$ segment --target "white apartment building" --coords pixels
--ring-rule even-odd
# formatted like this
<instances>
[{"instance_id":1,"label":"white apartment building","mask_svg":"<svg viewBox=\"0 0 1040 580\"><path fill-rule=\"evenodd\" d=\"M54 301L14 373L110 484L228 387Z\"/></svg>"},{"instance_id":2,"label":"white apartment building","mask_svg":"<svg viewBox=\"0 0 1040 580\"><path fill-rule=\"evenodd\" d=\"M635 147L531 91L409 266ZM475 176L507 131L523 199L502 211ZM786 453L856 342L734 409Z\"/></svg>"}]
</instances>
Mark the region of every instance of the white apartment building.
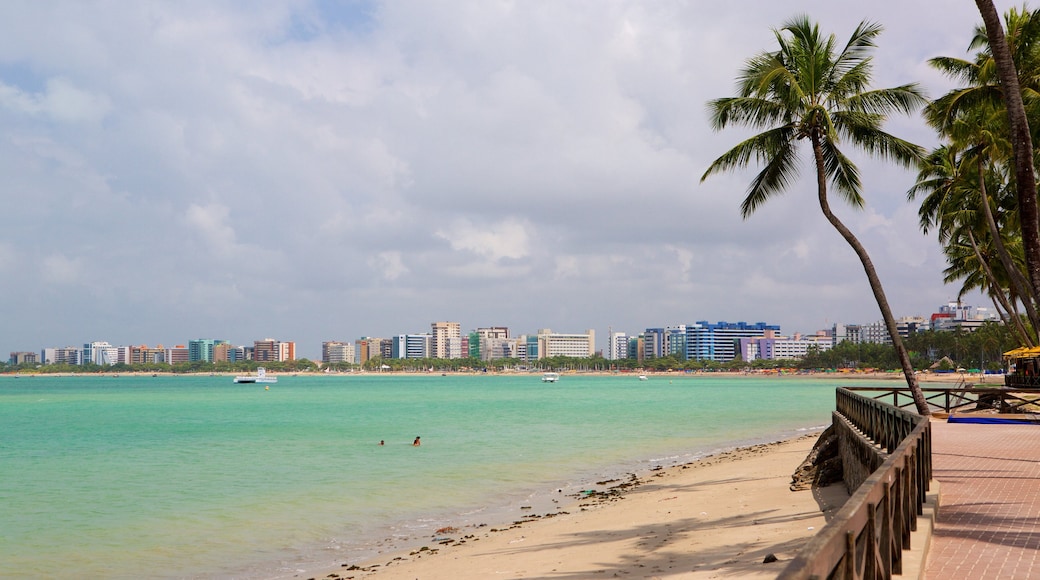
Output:
<instances>
[{"instance_id":1,"label":"white apartment building","mask_svg":"<svg viewBox=\"0 0 1040 580\"><path fill-rule=\"evenodd\" d=\"M542 358L559 356L581 358L593 357L595 351L595 330L587 329L585 334L567 334L555 333L550 329L540 329L537 334L538 357Z\"/></svg>"},{"instance_id":2,"label":"white apartment building","mask_svg":"<svg viewBox=\"0 0 1040 580\"><path fill-rule=\"evenodd\" d=\"M628 358L629 342L629 338L625 332L610 332L608 339L608 346L604 357L609 360L622 360Z\"/></svg>"},{"instance_id":3,"label":"white apartment building","mask_svg":"<svg viewBox=\"0 0 1040 580\"><path fill-rule=\"evenodd\" d=\"M118 348L113 346L107 342L99 341L89 343L85 343L83 347L81 358L81 364L94 364L104 366L116 364L118 361Z\"/></svg>"}]
</instances>

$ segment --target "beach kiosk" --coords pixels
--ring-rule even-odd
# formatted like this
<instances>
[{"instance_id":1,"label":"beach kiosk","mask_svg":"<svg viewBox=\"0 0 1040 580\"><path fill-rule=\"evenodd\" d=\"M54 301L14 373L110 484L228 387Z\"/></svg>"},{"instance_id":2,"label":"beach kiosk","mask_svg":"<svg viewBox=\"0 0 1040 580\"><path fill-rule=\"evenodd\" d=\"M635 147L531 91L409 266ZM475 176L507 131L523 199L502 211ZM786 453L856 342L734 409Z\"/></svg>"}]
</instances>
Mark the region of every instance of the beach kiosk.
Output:
<instances>
[{"instance_id":1,"label":"beach kiosk","mask_svg":"<svg viewBox=\"0 0 1040 580\"><path fill-rule=\"evenodd\" d=\"M1040 389L1040 347L1021 347L1004 353L1003 357L1005 364L1005 386L1009 388L1024 389Z\"/></svg>"}]
</instances>

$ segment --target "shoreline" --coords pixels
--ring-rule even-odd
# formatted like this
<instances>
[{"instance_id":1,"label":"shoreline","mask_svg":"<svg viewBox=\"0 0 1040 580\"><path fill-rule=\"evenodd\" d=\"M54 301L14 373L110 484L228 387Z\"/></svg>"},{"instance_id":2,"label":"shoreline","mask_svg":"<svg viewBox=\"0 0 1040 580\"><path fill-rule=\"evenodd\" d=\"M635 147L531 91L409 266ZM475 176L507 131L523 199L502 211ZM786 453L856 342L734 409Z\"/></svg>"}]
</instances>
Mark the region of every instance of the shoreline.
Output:
<instances>
[{"instance_id":1,"label":"shoreline","mask_svg":"<svg viewBox=\"0 0 1040 580\"><path fill-rule=\"evenodd\" d=\"M769 371L662 371L658 372L616 371L562 371L560 377L577 376L606 377L611 376L636 377L642 374L650 379L690 379L702 377L750 377L769 378L778 380L799 379L842 381L847 380L904 381L903 373L895 371L871 372L806 372L792 373ZM372 372L368 371L350 372L272 371L268 375L279 377L320 377L337 378L364 377L444 376L461 377L465 376L480 377L523 376L540 377L543 371L515 371L493 372L459 371L388 371ZM193 377L233 377L241 373L237 371L231 372L211 372L177 373L167 371L145 372L118 372L72 373L34 373L28 372L0 373L0 378L27 378L44 377L67 378L108 378ZM926 384L984 384L991 383L997 385L1003 384L1003 375L991 375L964 373L942 373L922 372L917 375L919 383Z\"/></svg>"},{"instance_id":2,"label":"shoreline","mask_svg":"<svg viewBox=\"0 0 1040 580\"><path fill-rule=\"evenodd\" d=\"M443 526L426 538L396 545L391 538L382 543L384 550L361 562L343 563L337 568L294 575L313 579L400 580L416 578L518 578L555 575L576 577L621 576L636 578L702 578L726 576L773 578L849 496L842 485L799 492L789 491L791 475L808 454L821 431L791 438L735 448L669 467L655 467L642 474L631 473L595 483L594 487L555 501L555 510L543 512L533 509L510 523ZM773 553L779 560L765 565L762 559Z\"/></svg>"}]
</instances>

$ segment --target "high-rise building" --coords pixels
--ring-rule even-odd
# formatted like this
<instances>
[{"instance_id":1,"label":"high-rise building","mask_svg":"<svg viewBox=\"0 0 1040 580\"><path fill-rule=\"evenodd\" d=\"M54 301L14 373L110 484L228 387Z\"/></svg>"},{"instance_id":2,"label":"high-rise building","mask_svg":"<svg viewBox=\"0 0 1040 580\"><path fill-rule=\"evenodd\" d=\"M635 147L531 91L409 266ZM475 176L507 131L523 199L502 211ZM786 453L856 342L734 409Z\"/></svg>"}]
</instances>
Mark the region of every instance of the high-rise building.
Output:
<instances>
[{"instance_id":1,"label":"high-rise building","mask_svg":"<svg viewBox=\"0 0 1040 580\"><path fill-rule=\"evenodd\" d=\"M430 358L432 338L431 334L402 334L395 337L392 341L392 349L391 358L402 359L413 359Z\"/></svg>"},{"instance_id":2,"label":"high-rise building","mask_svg":"<svg viewBox=\"0 0 1040 580\"><path fill-rule=\"evenodd\" d=\"M509 331L507 327L487 327L477 329L469 334L468 352L470 357L482 360L495 360L518 357L517 341L509 338Z\"/></svg>"},{"instance_id":3,"label":"high-rise building","mask_svg":"<svg viewBox=\"0 0 1040 580\"><path fill-rule=\"evenodd\" d=\"M164 355L166 363L172 365L189 362L189 351L187 347L183 345L175 345L174 347L165 349L165 353Z\"/></svg>"},{"instance_id":4,"label":"high-rise building","mask_svg":"<svg viewBox=\"0 0 1040 580\"><path fill-rule=\"evenodd\" d=\"M146 345L130 346L130 364L149 364L162 363L166 362L165 354L166 350L161 344L152 349Z\"/></svg>"},{"instance_id":5,"label":"high-rise building","mask_svg":"<svg viewBox=\"0 0 1040 580\"><path fill-rule=\"evenodd\" d=\"M353 364L355 361L355 351L353 343L337 341L327 341L322 343L322 362L328 364L348 363Z\"/></svg>"},{"instance_id":6,"label":"high-rise building","mask_svg":"<svg viewBox=\"0 0 1040 580\"><path fill-rule=\"evenodd\" d=\"M214 362L214 349L216 345L223 344L227 342L219 339L197 339L195 340L190 340L188 344L189 354L189 361L199 361Z\"/></svg>"},{"instance_id":7,"label":"high-rise building","mask_svg":"<svg viewBox=\"0 0 1040 580\"><path fill-rule=\"evenodd\" d=\"M831 339L827 335L802 336L797 334L793 337L776 336L771 332L767 332L762 338L741 338L739 342L743 361L750 361L758 359L773 360L800 359L804 358L810 350L814 349L820 352L830 350L832 346Z\"/></svg>"},{"instance_id":8,"label":"high-rise building","mask_svg":"<svg viewBox=\"0 0 1040 580\"><path fill-rule=\"evenodd\" d=\"M266 338L262 340L254 341L253 352L253 360L259 362L270 362L274 361L281 362L295 360L295 343L291 341L280 341L270 338Z\"/></svg>"},{"instance_id":9,"label":"high-rise building","mask_svg":"<svg viewBox=\"0 0 1040 580\"><path fill-rule=\"evenodd\" d=\"M63 348L43 348L41 355L43 364L57 364L80 365L82 353L81 349L72 346L68 346Z\"/></svg>"},{"instance_id":10,"label":"high-rise building","mask_svg":"<svg viewBox=\"0 0 1040 580\"><path fill-rule=\"evenodd\" d=\"M118 349L107 342L99 341L89 343L85 343L83 347L81 359L82 364L94 364L102 366L106 366L116 364L118 357Z\"/></svg>"},{"instance_id":11,"label":"high-rise building","mask_svg":"<svg viewBox=\"0 0 1040 580\"><path fill-rule=\"evenodd\" d=\"M431 324L431 352L429 356L433 358L450 359L454 359L461 358L461 325L457 322L435 322Z\"/></svg>"},{"instance_id":12,"label":"high-rise building","mask_svg":"<svg viewBox=\"0 0 1040 580\"><path fill-rule=\"evenodd\" d=\"M593 357L595 350L595 330L587 329L585 334L567 334L555 333L550 329L540 329L536 337L538 354L537 359L559 356L581 358Z\"/></svg>"},{"instance_id":13,"label":"high-rise building","mask_svg":"<svg viewBox=\"0 0 1040 580\"><path fill-rule=\"evenodd\" d=\"M380 352L381 338L363 337L355 341L355 359L358 364L362 364L373 358L377 358L381 356Z\"/></svg>"},{"instance_id":14,"label":"high-rise building","mask_svg":"<svg viewBox=\"0 0 1040 580\"><path fill-rule=\"evenodd\" d=\"M37 365L39 359L37 353L25 351L10 352L9 363L15 365L28 364Z\"/></svg>"},{"instance_id":15,"label":"high-rise building","mask_svg":"<svg viewBox=\"0 0 1040 580\"><path fill-rule=\"evenodd\" d=\"M609 360L619 360L628 358L628 337L626 333L622 332L610 332L608 338L608 346L605 353L605 358Z\"/></svg>"},{"instance_id":16,"label":"high-rise building","mask_svg":"<svg viewBox=\"0 0 1040 580\"><path fill-rule=\"evenodd\" d=\"M740 355L739 342L741 338L763 337L768 330L780 332L780 325L772 325L762 322L751 324L744 322L731 323L723 322L712 324L705 321L701 321L694 324L686 326L686 360L710 360L720 362L728 362Z\"/></svg>"},{"instance_id":17,"label":"high-rise building","mask_svg":"<svg viewBox=\"0 0 1040 580\"><path fill-rule=\"evenodd\" d=\"M218 344L214 344L212 354L212 362L236 362L246 360L245 347L232 345L226 342L222 342Z\"/></svg>"}]
</instances>

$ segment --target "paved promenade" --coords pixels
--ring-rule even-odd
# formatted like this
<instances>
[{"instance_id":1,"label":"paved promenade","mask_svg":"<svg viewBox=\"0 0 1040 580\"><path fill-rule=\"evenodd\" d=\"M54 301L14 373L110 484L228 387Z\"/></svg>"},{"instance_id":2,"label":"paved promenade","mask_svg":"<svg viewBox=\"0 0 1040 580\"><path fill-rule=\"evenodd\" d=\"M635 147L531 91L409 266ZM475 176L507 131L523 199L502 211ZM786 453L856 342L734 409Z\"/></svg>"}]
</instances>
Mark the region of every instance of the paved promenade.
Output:
<instances>
[{"instance_id":1,"label":"paved promenade","mask_svg":"<svg viewBox=\"0 0 1040 580\"><path fill-rule=\"evenodd\" d=\"M937 580L982 579L1040 579L1040 425L1003 425L950 423L934 421L933 426L933 477L941 483L941 497L931 545L925 566L925 578Z\"/></svg>"}]
</instances>

